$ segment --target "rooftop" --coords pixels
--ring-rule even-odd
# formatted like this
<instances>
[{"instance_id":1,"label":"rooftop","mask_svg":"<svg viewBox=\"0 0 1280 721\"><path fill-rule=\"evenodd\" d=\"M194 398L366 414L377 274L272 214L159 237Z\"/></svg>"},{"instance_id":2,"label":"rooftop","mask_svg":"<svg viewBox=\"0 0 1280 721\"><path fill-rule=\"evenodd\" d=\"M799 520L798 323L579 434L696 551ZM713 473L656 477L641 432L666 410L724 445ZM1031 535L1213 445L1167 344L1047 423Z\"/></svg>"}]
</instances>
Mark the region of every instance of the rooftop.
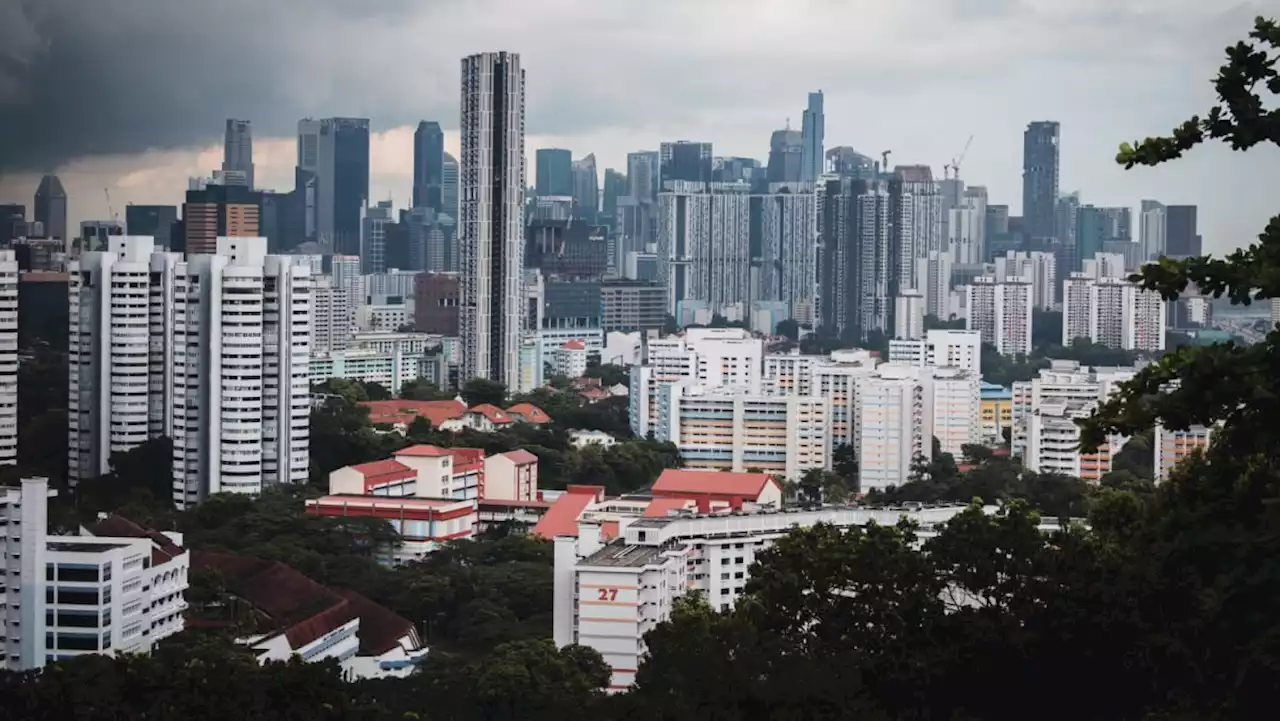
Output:
<instances>
[{"instance_id":1,"label":"rooftop","mask_svg":"<svg viewBox=\"0 0 1280 721\"><path fill-rule=\"evenodd\" d=\"M48 550L83 553L102 553L111 550L130 547L128 543L96 543L84 541L63 541L49 540L47 544Z\"/></svg>"},{"instance_id":2,"label":"rooftop","mask_svg":"<svg viewBox=\"0 0 1280 721\"><path fill-rule=\"evenodd\" d=\"M657 546L646 546L628 545L622 540L615 540L579 562L579 566L609 567L620 568L639 568L649 565L662 554L662 549Z\"/></svg>"},{"instance_id":3,"label":"rooftop","mask_svg":"<svg viewBox=\"0 0 1280 721\"><path fill-rule=\"evenodd\" d=\"M468 409L468 413L474 413L484 415L491 423L510 423L514 421L507 412L491 404L479 404Z\"/></svg>"},{"instance_id":4,"label":"rooftop","mask_svg":"<svg viewBox=\"0 0 1280 721\"><path fill-rule=\"evenodd\" d=\"M668 469L663 471L652 490L655 495L678 494L682 493L733 496L740 496L753 499L759 496L770 483L776 484L771 475L760 473Z\"/></svg>"},{"instance_id":5,"label":"rooftop","mask_svg":"<svg viewBox=\"0 0 1280 721\"><path fill-rule=\"evenodd\" d=\"M499 454L510 460L517 465L525 465L538 462L538 457L529 451L524 449L517 449L517 450Z\"/></svg>"},{"instance_id":6,"label":"rooftop","mask_svg":"<svg viewBox=\"0 0 1280 721\"><path fill-rule=\"evenodd\" d=\"M426 418L433 426L439 426L448 421L460 418L466 410L465 404L457 400L432 401L388 400L386 401L369 401L359 404L368 409L370 420L375 423L408 424L418 417Z\"/></svg>"}]
</instances>

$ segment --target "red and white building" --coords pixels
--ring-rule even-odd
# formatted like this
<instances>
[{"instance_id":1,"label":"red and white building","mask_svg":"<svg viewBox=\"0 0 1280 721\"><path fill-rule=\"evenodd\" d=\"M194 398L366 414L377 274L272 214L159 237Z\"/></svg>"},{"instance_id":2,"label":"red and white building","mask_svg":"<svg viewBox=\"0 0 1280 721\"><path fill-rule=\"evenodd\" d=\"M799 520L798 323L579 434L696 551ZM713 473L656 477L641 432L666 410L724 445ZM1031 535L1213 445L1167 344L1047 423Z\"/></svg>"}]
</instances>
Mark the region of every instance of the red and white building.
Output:
<instances>
[{"instance_id":1,"label":"red and white building","mask_svg":"<svg viewBox=\"0 0 1280 721\"><path fill-rule=\"evenodd\" d=\"M552 505L539 499L537 455L522 449L487 457L481 448L441 448L421 443L396 452L392 458L341 468L330 473L329 495L307 502L307 513L330 517L375 517L388 521L402 539L402 546L387 559L400 563L430 553L447 541L470 538L488 525L506 522L533 523Z\"/></svg>"}]
</instances>

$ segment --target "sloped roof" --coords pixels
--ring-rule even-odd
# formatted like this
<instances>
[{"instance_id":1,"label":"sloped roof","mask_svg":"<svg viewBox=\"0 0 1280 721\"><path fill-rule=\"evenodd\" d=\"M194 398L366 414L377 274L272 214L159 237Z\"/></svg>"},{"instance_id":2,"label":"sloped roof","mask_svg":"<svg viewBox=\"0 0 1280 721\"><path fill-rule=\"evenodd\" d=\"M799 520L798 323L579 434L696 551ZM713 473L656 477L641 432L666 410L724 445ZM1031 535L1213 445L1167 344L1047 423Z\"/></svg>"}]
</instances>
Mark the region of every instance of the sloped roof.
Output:
<instances>
[{"instance_id":1,"label":"sloped roof","mask_svg":"<svg viewBox=\"0 0 1280 721\"><path fill-rule=\"evenodd\" d=\"M538 457L529 451L524 449L516 449L518 450L508 452L501 454L517 465L525 465L538 462Z\"/></svg>"},{"instance_id":2,"label":"sloped roof","mask_svg":"<svg viewBox=\"0 0 1280 721\"><path fill-rule=\"evenodd\" d=\"M550 416L539 407L529 403L519 403L508 408L507 412L512 415L525 422L538 424L541 423L547 423L551 421Z\"/></svg>"},{"instance_id":3,"label":"sloped roof","mask_svg":"<svg viewBox=\"0 0 1280 721\"><path fill-rule=\"evenodd\" d=\"M643 513L643 517L653 517L662 518L667 516L668 512L685 508L691 502L687 499L681 498L655 498L648 505Z\"/></svg>"},{"instance_id":4,"label":"sloped roof","mask_svg":"<svg viewBox=\"0 0 1280 721\"><path fill-rule=\"evenodd\" d=\"M559 497L539 520L530 533L549 539L553 539L558 536L578 536L577 520L585 509L600 496L595 487L571 487Z\"/></svg>"},{"instance_id":5,"label":"sloped roof","mask_svg":"<svg viewBox=\"0 0 1280 721\"><path fill-rule=\"evenodd\" d=\"M186 552L186 550L176 544L167 536L160 532L146 528L122 516L112 515L85 528L91 535L99 537L146 538L152 541L152 564L158 565Z\"/></svg>"},{"instance_id":6,"label":"sloped roof","mask_svg":"<svg viewBox=\"0 0 1280 721\"><path fill-rule=\"evenodd\" d=\"M396 456L421 457L442 457L452 455L450 450L427 444L419 444L396 451L393 455Z\"/></svg>"},{"instance_id":7,"label":"sloped roof","mask_svg":"<svg viewBox=\"0 0 1280 721\"><path fill-rule=\"evenodd\" d=\"M513 420L507 412L491 404L479 404L468 409L468 413L477 413L483 415L492 423L509 423Z\"/></svg>"},{"instance_id":8,"label":"sloped roof","mask_svg":"<svg viewBox=\"0 0 1280 721\"><path fill-rule=\"evenodd\" d=\"M346 600L360 617L359 650L362 655L379 656L398 646L401 638L408 636L412 639L414 647L419 647L421 643L416 628L413 623L385 607L372 601L358 593L347 589L333 589Z\"/></svg>"},{"instance_id":9,"label":"sloped roof","mask_svg":"<svg viewBox=\"0 0 1280 721\"><path fill-rule=\"evenodd\" d=\"M457 400L427 401L397 400L371 401L361 403L362 406L369 409L370 420L376 423L409 424L418 416L426 418L432 425L437 427L450 420L460 418L466 410L466 405Z\"/></svg>"},{"instance_id":10,"label":"sloped roof","mask_svg":"<svg viewBox=\"0 0 1280 721\"><path fill-rule=\"evenodd\" d=\"M394 459L383 459L349 467L364 476L366 486L379 483L416 477L416 471Z\"/></svg>"},{"instance_id":11,"label":"sloped roof","mask_svg":"<svg viewBox=\"0 0 1280 721\"><path fill-rule=\"evenodd\" d=\"M777 484L770 475L759 473L668 469L663 471L651 490L656 494L680 494L737 496L753 499L758 497L769 483Z\"/></svg>"}]
</instances>

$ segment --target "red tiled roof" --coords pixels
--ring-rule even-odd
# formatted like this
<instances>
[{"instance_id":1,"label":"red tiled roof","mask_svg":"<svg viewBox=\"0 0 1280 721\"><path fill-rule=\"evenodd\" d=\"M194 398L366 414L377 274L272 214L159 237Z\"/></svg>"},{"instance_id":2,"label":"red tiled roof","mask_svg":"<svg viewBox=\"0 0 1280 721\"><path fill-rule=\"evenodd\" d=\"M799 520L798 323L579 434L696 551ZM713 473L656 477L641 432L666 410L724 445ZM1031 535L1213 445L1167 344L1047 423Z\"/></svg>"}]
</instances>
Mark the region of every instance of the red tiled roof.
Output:
<instances>
[{"instance_id":1,"label":"red tiled roof","mask_svg":"<svg viewBox=\"0 0 1280 721\"><path fill-rule=\"evenodd\" d=\"M574 340L567 341L562 347L564 350L585 350L586 348L585 344L580 340Z\"/></svg>"},{"instance_id":2,"label":"red tiled roof","mask_svg":"<svg viewBox=\"0 0 1280 721\"><path fill-rule=\"evenodd\" d=\"M231 593L249 603L266 615L272 630L284 633L292 649L300 649L358 617L355 607L340 595L284 564L251 557L195 550L192 559L192 570L207 569L219 572Z\"/></svg>"},{"instance_id":3,"label":"red tiled roof","mask_svg":"<svg viewBox=\"0 0 1280 721\"><path fill-rule=\"evenodd\" d=\"M359 640L361 653L370 656L379 656L397 647L401 638L409 636L416 648L421 645L416 628L413 623L383 606L353 591L345 589L333 589L336 593L343 597L353 607L360 618Z\"/></svg>"},{"instance_id":4,"label":"red tiled roof","mask_svg":"<svg viewBox=\"0 0 1280 721\"><path fill-rule=\"evenodd\" d=\"M432 425L437 427L450 420L459 419L466 410L466 405L457 400L437 401L418 401L397 399L393 400L364 402L359 405L369 409L370 420L375 423L406 424L410 423L419 416L426 418Z\"/></svg>"},{"instance_id":5,"label":"red tiled roof","mask_svg":"<svg viewBox=\"0 0 1280 721\"><path fill-rule=\"evenodd\" d=\"M572 384L575 389L582 389L592 387L602 387L602 380L599 378L593 378L581 377L579 378L573 379Z\"/></svg>"},{"instance_id":6,"label":"red tiled roof","mask_svg":"<svg viewBox=\"0 0 1280 721\"><path fill-rule=\"evenodd\" d=\"M468 413L477 413L485 416L491 423L508 423L512 422L512 418L503 410L491 404L479 404L468 409Z\"/></svg>"},{"instance_id":7,"label":"red tiled roof","mask_svg":"<svg viewBox=\"0 0 1280 721\"><path fill-rule=\"evenodd\" d=\"M683 494L733 496L738 496L749 499L756 499L769 483L777 484L770 475L757 473L668 469L663 471L651 490L656 494Z\"/></svg>"},{"instance_id":8,"label":"red tiled roof","mask_svg":"<svg viewBox=\"0 0 1280 721\"><path fill-rule=\"evenodd\" d=\"M518 450L508 452L501 454L517 465L525 465L538 462L538 457L529 451L524 449L516 449Z\"/></svg>"},{"instance_id":9,"label":"red tiled roof","mask_svg":"<svg viewBox=\"0 0 1280 721\"><path fill-rule=\"evenodd\" d=\"M584 509L599 497L596 487L584 486L576 487L580 489L594 489L589 492L575 491L572 485L568 491L559 497L539 520L532 530L532 534L541 536L548 539L553 539L557 536L578 536L577 521Z\"/></svg>"},{"instance_id":10,"label":"red tiled roof","mask_svg":"<svg viewBox=\"0 0 1280 721\"><path fill-rule=\"evenodd\" d=\"M649 504L642 515L645 517L656 517L661 518L667 516L669 511L677 510L685 508L690 501L682 498L655 498Z\"/></svg>"},{"instance_id":11,"label":"red tiled roof","mask_svg":"<svg viewBox=\"0 0 1280 721\"><path fill-rule=\"evenodd\" d=\"M522 403L511 406L507 409L507 413L525 422L537 424L550 422L552 420L547 413L540 408L530 403Z\"/></svg>"},{"instance_id":12,"label":"red tiled roof","mask_svg":"<svg viewBox=\"0 0 1280 721\"><path fill-rule=\"evenodd\" d=\"M584 398L597 400L605 398L610 395L608 391L598 387L589 387L578 392Z\"/></svg>"},{"instance_id":13,"label":"red tiled roof","mask_svg":"<svg viewBox=\"0 0 1280 721\"><path fill-rule=\"evenodd\" d=\"M423 457L442 457L452 455L449 449L444 449L428 444L417 444L419 445L410 446L395 452L393 456Z\"/></svg>"},{"instance_id":14,"label":"red tiled roof","mask_svg":"<svg viewBox=\"0 0 1280 721\"><path fill-rule=\"evenodd\" d=\"M352 466L351 470L359 472L363 477L366 486L399 480L403 480L416 477L416 471L393 459L385 459Z\"/></svg>"},{"instance_id":15,"label":"red tiled roof","mask_svg":"<svg viewBox=\"0 0 1280 721\"><path fill-rule=\"evenodd\" d=\"M147 538L153 542L152 557L152 565L158 565L184 553L185 549L177 545L167 536L162 533L144 527L122 516L112 515L85 528L92 536L102 537Z\"/></svg>"}]
</instances>

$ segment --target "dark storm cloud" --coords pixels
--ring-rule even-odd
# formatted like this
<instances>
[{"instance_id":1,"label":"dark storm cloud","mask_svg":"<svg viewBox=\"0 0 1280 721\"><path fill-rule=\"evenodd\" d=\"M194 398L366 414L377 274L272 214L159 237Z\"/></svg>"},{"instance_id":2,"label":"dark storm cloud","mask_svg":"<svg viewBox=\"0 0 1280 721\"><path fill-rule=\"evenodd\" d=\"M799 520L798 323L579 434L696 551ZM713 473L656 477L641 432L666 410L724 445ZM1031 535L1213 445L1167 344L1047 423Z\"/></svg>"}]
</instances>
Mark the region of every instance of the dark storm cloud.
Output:
<instances>
[{"instance_id":1,"label":"dark storm cloud","mask_svg":"<svg viewBox=\"0 0 1280 721\"><path fill-rule=\"evenodd\" d=\"M218 137L224 117L248 117L261 134L288 134L299 116L322 111L314 100L322 96L326 80L322 69L309 78L307 61L348 54L359 55L361 47L351 42L361 24L406 11L413 3L407 0L7 0L0 0L0 170L44 170L78 157L186 146ZM322 110L336 115L345 111L336 107Z\"/></svg>"}]
</instances>

